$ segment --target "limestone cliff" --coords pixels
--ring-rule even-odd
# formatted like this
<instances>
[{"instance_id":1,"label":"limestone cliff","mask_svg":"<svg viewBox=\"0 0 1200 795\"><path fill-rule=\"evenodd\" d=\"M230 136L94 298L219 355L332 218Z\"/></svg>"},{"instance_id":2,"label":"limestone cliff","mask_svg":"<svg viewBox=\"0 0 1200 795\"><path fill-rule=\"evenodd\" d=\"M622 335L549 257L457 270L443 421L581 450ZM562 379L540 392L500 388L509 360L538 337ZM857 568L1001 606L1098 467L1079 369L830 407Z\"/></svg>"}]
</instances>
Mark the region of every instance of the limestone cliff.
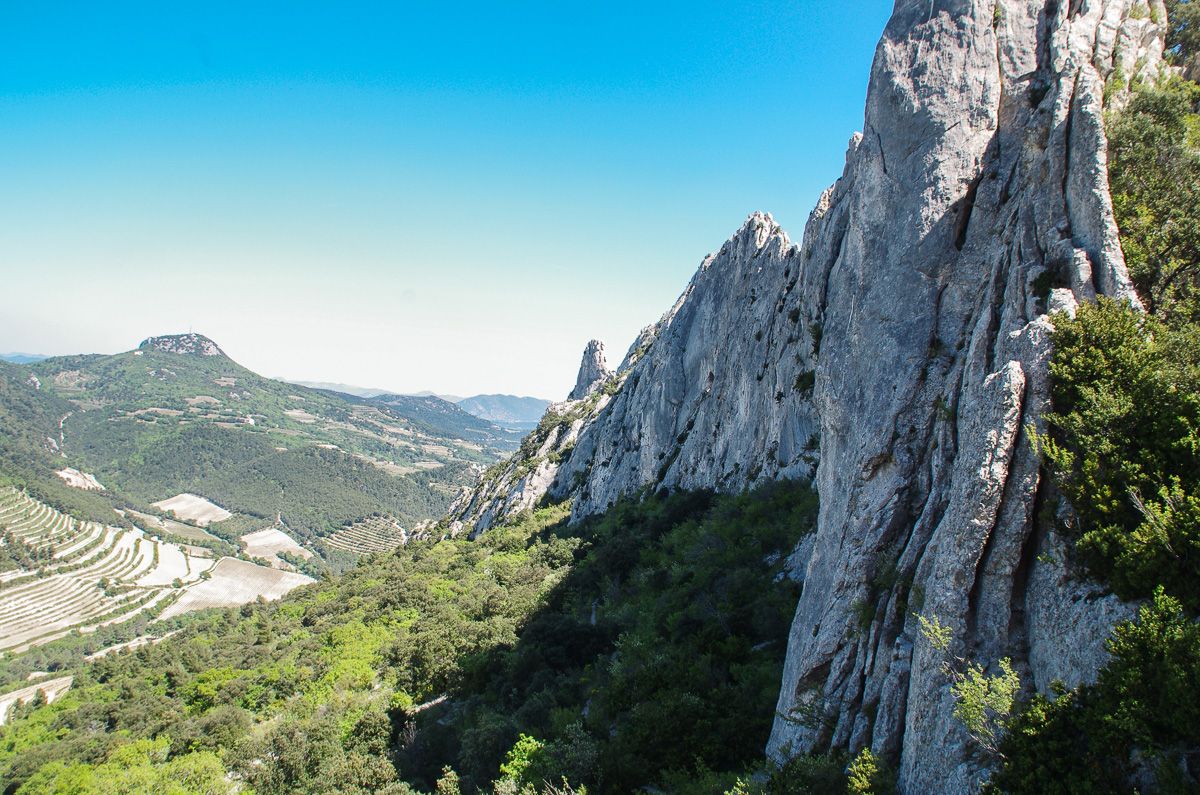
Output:
<instances>
[{"instance_id":1,"label":"limestone cliff","mask_svg":"<svg viewBox=\"0 0 1200 795\"><path fill-rule=\"evenodd\" d=\"M798 550L804 585L794 620L769 753L777 761L803 751L869 745L899 764L902 790L911 793L969 791L983 773L957 723L939 655L920 637L913 614L936 615L954 630L953 653L985 662L1011 656L1028 684L1044 691L1054 678L1073 683L1089 678L1101 663L1107 629L1130 609L1068 576L1060 543L1037 517L1064 508L1043 479L1028 434L1047 406L1048 313L1103 294L1136 300L1126 274L1108 193L1103 117L1107 80L1110 102L1122 98L1114 74L1154 78L1162 66L1162 0L899 0L875 55L862 134L852 137L842 178L822 196L797 246L766 215L756 214L716 253L706 258L676 305L636 342L602 398L564 424L545 435L509 465L511 475L537 461L518 484L496 478L456 506L477 531L519 505L530 506L543 497L573 498L576 517L593 513L643 486L742 488L764 478L812 476L821 496L819 528Z\"/></svg>"}]
</instances>

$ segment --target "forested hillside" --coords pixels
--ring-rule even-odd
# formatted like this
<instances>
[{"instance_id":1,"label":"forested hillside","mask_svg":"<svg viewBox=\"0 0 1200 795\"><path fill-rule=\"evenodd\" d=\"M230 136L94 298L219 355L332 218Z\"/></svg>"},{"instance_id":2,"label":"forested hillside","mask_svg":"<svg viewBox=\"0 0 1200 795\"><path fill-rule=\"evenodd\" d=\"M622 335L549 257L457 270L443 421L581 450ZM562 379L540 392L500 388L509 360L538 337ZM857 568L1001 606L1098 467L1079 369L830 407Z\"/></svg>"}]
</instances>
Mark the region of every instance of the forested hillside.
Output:
<instances>
[{"instance_id":1,"label":"forested hillside","mask_svg":"<svg viewBox=\"0 0 1200 795\"><path fill-rule=\"evenodd\" d=\"M261 793L409 792L490 789L494 779L505 792L568 778L573 786L618 793L653 784L679 792L717 792L759 765L783 658L783 644L797 585L785 576L786 554L813 525L815 498L805 486L781 483L740 497L684 492L623 503L603 518L568 526L566 505L546 508L475 540L420 541L370 560L337 580L303 588L276 604L253 605L196 619L164 643L105 658L81 670L71 691L49 706L17 708L18 717L0 732L0 776L6 792L133 791L106 782L135 781L156 791L222 792L227 772ZM788 772L795 780L844 780L839 759L806 764Z\"/></svg>"},{"instance_id":2,"label":"forested hillside","mask_svg":"<svg viewBox=\"0 0 1200 795\"><path fill-rule=\"evenodd\" d=\"M0 461L0 486L18 484L27 488L45 502L83 518L99 521L111 521L116 518L112 511L114 502L108 495L71 488L53 473L61 467L61 421L76 409L69 402L40 389L39 382L26 367L0 361Z\"/></svg>"},{"instance_id":3,"label":"forested hillside","mask_svg":"<svg viewBox=\"0 0 1200 795\"><path fill-rule=\"evenodd\" d=\"M212 341L198 335L154 338L133 351L121 354L56 357L22 367L4 364L0 409L12 415L13 437L5 439L6 473L37 484L41 492L72 504L107 504L103 498L73 496L50 472L68 465L95 475L108 490L140 507L185 492L197 492L234 512L264 520L279 518L301 536L314 540L373 513L385 512L408 526L440 515L459 490L474 478L477 466L489 464L515 445L517 435L476 418L437 398L403 398L369 401L265 379L230 360ZM208 353L188 347L194 342Z\"/></svg>"}]
</instances>

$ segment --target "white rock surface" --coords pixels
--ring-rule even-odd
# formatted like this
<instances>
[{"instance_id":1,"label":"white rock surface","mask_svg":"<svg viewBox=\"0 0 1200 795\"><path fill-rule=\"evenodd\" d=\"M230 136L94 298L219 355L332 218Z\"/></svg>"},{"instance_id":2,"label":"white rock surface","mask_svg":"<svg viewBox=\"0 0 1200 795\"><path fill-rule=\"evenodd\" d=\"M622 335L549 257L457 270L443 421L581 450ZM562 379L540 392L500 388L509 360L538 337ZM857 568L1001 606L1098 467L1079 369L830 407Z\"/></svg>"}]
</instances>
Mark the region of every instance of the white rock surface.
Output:
<instances>
[{"instance_id":1,"label":"white rock surface","mask_svg":"<svg viewBox=\"0 0 1200 795\"><path fill-rule=\"evenodd\" d=\"M607 365L603 341L591 340L587 345L583 354L582 359L575 386L568 397L568 400L579 400L586 397L606 382L613 374Z\"/></svg>"}]
</instances>

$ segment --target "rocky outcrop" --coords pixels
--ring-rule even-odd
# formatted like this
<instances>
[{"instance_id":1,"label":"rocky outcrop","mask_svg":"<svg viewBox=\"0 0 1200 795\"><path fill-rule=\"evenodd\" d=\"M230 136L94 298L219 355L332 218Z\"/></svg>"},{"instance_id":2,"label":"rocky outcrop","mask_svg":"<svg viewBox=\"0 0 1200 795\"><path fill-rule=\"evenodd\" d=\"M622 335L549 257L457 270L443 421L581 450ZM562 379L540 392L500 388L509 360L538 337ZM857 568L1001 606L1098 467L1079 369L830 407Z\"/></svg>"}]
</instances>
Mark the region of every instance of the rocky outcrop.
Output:
<instances>
[{"instance_id":1,"label":"rocky outcrop","mask_svg":"<svg viewBox=\"0 0 1200 795\"><path fill-rule=\"evenodd\" d=\"M140 343L139 350L150 350L183 355L212 356L225 356L224 352L218 347L214 341L202 335L194 333L185 334L151 337Z\"/></svg>"},{"instance_id":2,"label":"rocky outcrop","mask_svg":"<svg viewBox=\"0 0 1200 795\"><path fill-rule=\"evenodd\" d=\"M801 297L806 291L803 256L769 215L755 213L717 253L707 257L679 300L657 325L642 333L623 366L624 384L610 405L580 434L578 443L548 491L553 499L574 498L574 515L592 514L644 486L739 489L767 477L810 477L816 464L818 425L811 399L819 321Z\"/></svg>"},{"instance_id":3,"label":"rocky outcrop","mask_svg":"<svg viewBox=\"0 0 1200 795\"><path fill-rule=\"evenodd\" d=\"M604 343L598 340L591 340L585 348L578 373L575 386L569 395L567 399L573 401L585 398L612 377L613 373L608 367L605 355Z\"/></svg>"},{"instance_id":4,"label":"rocky outcrop","mask_svg":"<svg viewBox=\"0 0 1200 795\"><path fill-rule=\"evenodd\" d=\"M1041 518L1066 509L1043 478L1029 436L1047 406L1048 313L1106 294L1137 302L1126 273L1108 192L1103 110L1121 99L1128 78L1154 79L1162 65L1162 0L899 0L875 55L862 134L852 137L842 178L823 195L798 246L766 215L756 213L720 250L705 260L674 308L640 336L612 383L614 395L570 427L553 469L529 469L515 490L485 486L468 500L477 532L519 502L572 498L575 517L594 513L645 486L743 488L765 478L812 478L822 498L817 530L797 552L803 579L768 753L777 761L808 751L869 746L898 764L903 792L967 792L986 775L954 713L941 655L917 631L916 615L934 616L953 629L952 654L986 663L1010 656L1028 686L1045 691L1053 680L1084 681L1102 664L1106 632L1131 609L1070 576L1064 544ZM549 459L543 435L512 468Z\"/></svg>"},{"instance_id":5,"label":"rocky outcrop","mask_svg":"<svg viewBox=\"0 0 1200 795\"><path fill-rule=\"evenodd\" d=\"M558 476L562 463L571 456L581 431L603 411L624 382L628 367L615 374L607 369L602 342L593 339L586 346L576 384L566 401L550 404L537 427L524 438L518 451L509 459L486 470L475 487L465 490L450 507L443 528L453 536L465 531L473 535L536 506L546 495Z\"/></svg>"}]
</instances>

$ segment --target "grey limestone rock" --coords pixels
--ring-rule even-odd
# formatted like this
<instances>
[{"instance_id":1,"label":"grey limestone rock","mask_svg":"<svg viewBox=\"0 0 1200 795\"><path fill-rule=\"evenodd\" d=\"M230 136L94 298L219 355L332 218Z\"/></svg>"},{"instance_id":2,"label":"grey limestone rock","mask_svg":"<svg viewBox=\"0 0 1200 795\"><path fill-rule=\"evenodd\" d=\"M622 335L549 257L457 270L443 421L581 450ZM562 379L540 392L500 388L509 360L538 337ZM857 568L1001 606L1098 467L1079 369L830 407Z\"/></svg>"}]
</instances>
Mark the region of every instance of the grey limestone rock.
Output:
<instances>
[{"instance_id":1,"label":"grey limestone rock","mask_svg":"<svg viewBox=\"0 0 1200 795\"><path fill-rule=\"evenodd\" d=\"M613 373L608 367L606 362L604 344L598 340L591 340L587 345L583 354L575 386L568 397L568 400L579 400L586 397L612 377Z\"/></svg>"},{"instance_id":2,"label":"grey limestone rock","mask_svg":"<svg viewBox=\"0 0 1200 795\"><path fill-rule=\"evenodd\" d=\"M862 133L851 137L843 176L821 197L797 246L767 214L755 213L719 251L707 257L673 308L641 334L602 396L550 408L554 418L508 465L510 471L461 499L454 514L477 530L544 497L573 500L573 516L593 514L643 487L742 489L766 478L812 478L821 496L818 528L791 559L803 589L794 618L768 754L778 762L802 752L869 746L898 763L901 789L906 793L969 792L987 775L956 720L941 656L917 631L917 612L953 628L952 654L988 663L1010 656L1027 686L1045 690L1053 679L1083 682L1104 662L1103 640L1112 624L1133 610L1072 577L1063 545L1037 517L1066 508L1042 474L1030 438L1048 404L1049 311L1068 310L1101 294L1137 301L1126 273L1108 190L1103 110L1125 100L1115 76L1155 79L1162 69L1163 2L1141 0L899 0L875 54Z\"/></svg>"},{"instance_id":3,"label":"grey limestone rock","mask_svg":"<svg viewBox=\"0 0 1200 795\"><path fill-rule=\"evenodd\" d=\"M184 355L211 356L224 356L224 352L220 349L214 341L202 335L194 333L185 334L151 337L140 343L139 349Z\"/></svg>"}]
</instances>

